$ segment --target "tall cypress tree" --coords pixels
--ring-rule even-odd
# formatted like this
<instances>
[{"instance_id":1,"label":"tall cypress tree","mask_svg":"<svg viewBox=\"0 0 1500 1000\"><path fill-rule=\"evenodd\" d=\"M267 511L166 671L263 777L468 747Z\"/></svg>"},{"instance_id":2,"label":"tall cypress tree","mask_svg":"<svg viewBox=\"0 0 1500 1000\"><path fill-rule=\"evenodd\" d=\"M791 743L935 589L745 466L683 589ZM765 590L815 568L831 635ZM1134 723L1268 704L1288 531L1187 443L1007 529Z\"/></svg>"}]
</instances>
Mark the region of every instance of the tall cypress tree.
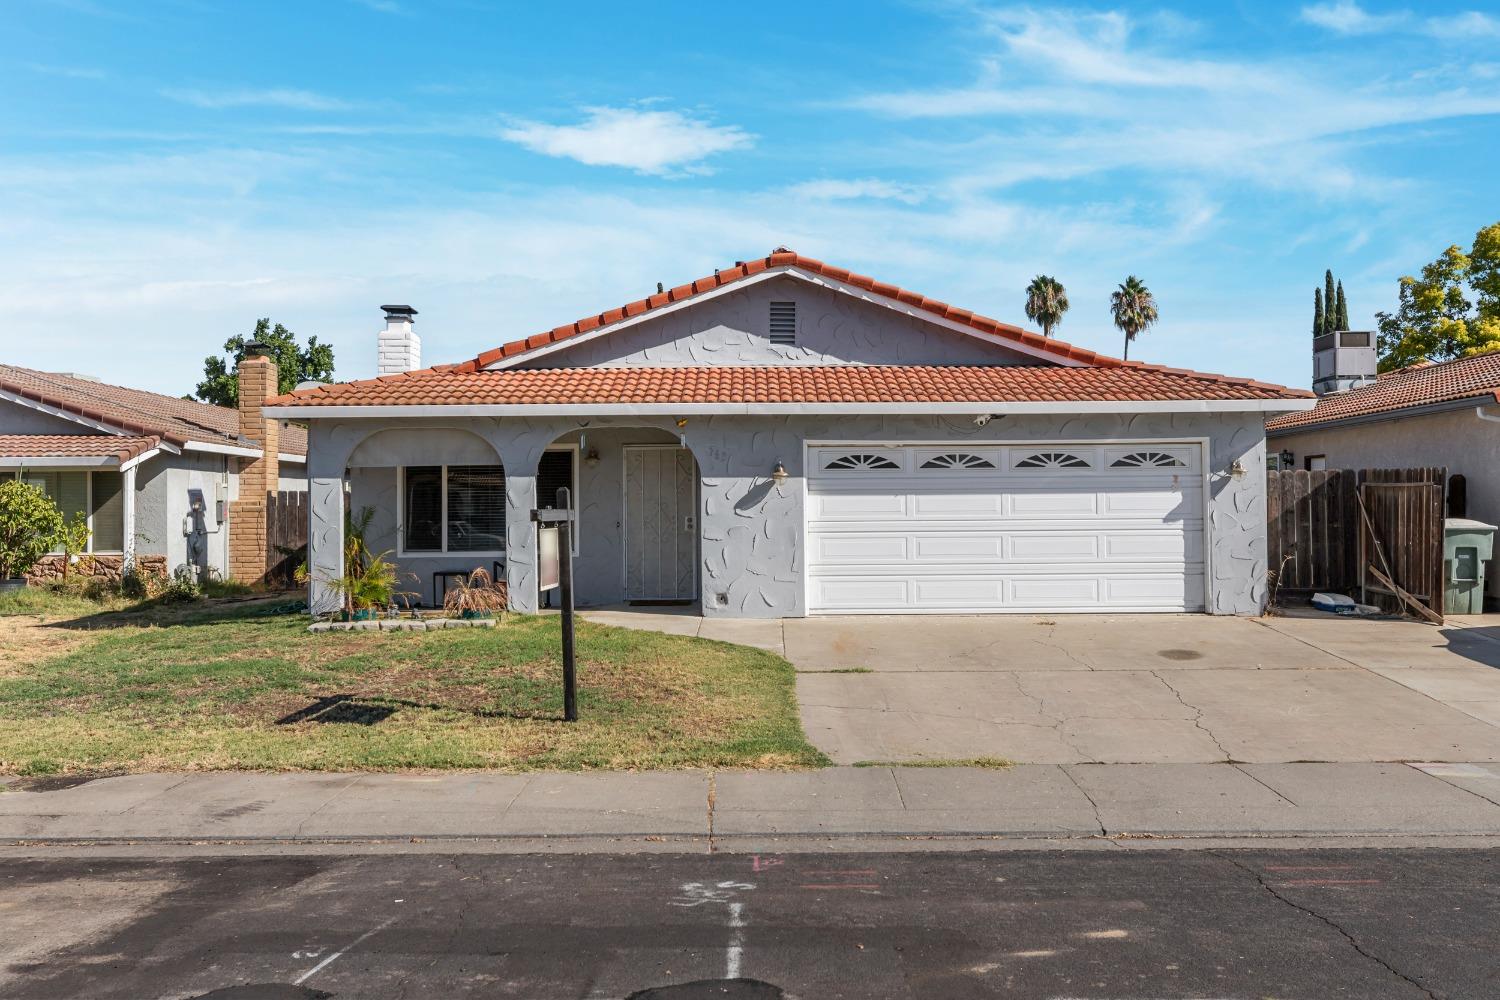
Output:
<instances>
[{"instance_id":1,"label":"tall cypress tree","mask_svg":"<svg viewBox=\"0 0 1500 1000\"><path fill-rule=\"evenodd\" d=\"M1337 329L1342 330L1350 329L1347 305L1341 280L1337 283L1336 296L1336 315Z\"/></svg>"},{"instance_id":2,"label":"tall cypress tree","mask_svg":"<svg viewBox=\"0 0 1500 1000\"><path fill-rule=\"evenodd\" d=\"M1315 304L1313 324L1313 335L1315 338L1319 336L1323 333L1325 323L1322 290L1315 288Z\"/></svg>"},{"instance_id":3,"label":"tall cypress tree","mask_svg":"<svg viewBox=\"0 0 1500 1000\"><path fill-rule=\"evenodd\" d=\"M1330 269L1325 271L1324 301L1325 305L1323 333L1332 332L1337 326L1335 282Z\"/></svg>"}]
</instances>

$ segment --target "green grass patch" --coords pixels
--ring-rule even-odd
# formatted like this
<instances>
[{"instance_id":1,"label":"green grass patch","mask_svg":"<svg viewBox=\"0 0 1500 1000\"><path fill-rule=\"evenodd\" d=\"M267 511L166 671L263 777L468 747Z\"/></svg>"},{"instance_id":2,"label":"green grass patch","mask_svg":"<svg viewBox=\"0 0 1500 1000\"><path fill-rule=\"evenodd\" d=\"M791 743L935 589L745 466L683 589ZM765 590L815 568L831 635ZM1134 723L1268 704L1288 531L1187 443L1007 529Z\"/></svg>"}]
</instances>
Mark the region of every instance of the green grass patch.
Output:
<instances>
[{"instance_id":1,"label":"green grass patch","mask_svg":"<svg viewBox=\"0 0 1500 1000\"><path fill-rule=\"evenodd\" d=\"M307 632L305 615L281 613L277 600L150 605L78 605L68 595L6 596L0 618L0 649L7 637L27 648L58 651L0 669L0 774L44 775L89 771L217 770L612 769L823 766L828 761L805 739L796 710L793 668L784 659L756 648L578 622L579 722L563 723L558 617L509 616L494 628L412 632Z\"/></svg>"},{"instance_id":2,"label":"green grass patch","mask_svg":"<svg viewBox=\"0 0 1500 1000\"><path fill-rule=\"evenodd\" d=\"M983 756L979 757L950 759L940 758L924 758L900 761L884 761L868 760L854 763L854 767L940 768L961 767L992 769L1007 769L1014 766L1013 762L1003 758Z\"/></svg>"}]
</instances>

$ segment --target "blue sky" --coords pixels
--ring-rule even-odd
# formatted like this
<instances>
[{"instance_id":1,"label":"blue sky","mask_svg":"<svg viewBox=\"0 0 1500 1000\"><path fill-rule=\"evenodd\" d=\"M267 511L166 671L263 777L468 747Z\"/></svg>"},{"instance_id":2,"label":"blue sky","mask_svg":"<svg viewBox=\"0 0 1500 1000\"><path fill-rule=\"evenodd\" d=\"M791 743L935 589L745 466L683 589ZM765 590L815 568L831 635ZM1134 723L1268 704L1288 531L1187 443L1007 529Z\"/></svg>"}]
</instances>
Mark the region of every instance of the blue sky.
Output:
<instances>
[{"instance_id":1,"label":"blue sky","mask_svg":"<svg viewBox=\"0 0 1500 1000\"><path fill-rule=\"evenodd\" d=\"M177 393L192 389L206 356L262 315L335 344L340 379L373 375L381 302L415 304L427 362L452 361L784 245L1001 319L1023 323L1023 286L1039 271L1059 276L1073 301L1060 338L1118 355L1106 299L1115 283L1138 273L1158 295L1163 317L1132 353L1144 360L1306 386L1312 292L1328 266L1345 282L1356 327L1394 303L1396 280L1500 216L1500 10L1491 4L1432 7L1370 3L1050 6L934 2L777 5L484 3L477 0L327 0L249 4L208 0L10 0L1 16L8 52L0 68L0 360Z\"/></svg>"}]
</instances>

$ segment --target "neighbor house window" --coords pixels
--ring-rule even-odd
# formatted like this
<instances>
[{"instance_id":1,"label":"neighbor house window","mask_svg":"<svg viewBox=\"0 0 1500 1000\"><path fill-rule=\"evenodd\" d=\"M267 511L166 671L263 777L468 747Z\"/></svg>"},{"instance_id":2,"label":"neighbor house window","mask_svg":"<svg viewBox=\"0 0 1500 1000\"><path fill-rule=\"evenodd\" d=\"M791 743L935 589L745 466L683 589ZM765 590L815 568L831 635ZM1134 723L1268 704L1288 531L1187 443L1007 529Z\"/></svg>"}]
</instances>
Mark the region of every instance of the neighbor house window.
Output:
<instances>
[{"instance_id":1,"label":"neighbor house window","mask_svg":"<svg viewBox=\"0 0 1500 1000\"><path fill-rule=\"evenodd\" d=\"M1306 471L1324 471L1326 468L1326 455L1309 455L1304 457L1304 463Z\"/></svg>"},{"instance_id":2,"label":"neighbor house window","mask_svg":"<svg viewBox=\"0 0 1500 1000\"><path fill-rule=\"evenodd\" d=\"M506 549L506 486L502 465L411 466L401 469L401 550L403 554L437 553L500 554ZM537 482L539 507L551 506L558 486L569 486L577 497L573 449L546 452L539 463Z\"/></svg>"},{"instance_id":3,"label":"neighbor house window","mask_svg":"<svg viewBox=\"0 0 1500 1000\"><path fill-rule=\"evenodd\" d=\"M18 475L22 480L39 488L56 504L64 519L70 522L81 513L89 523L90 535L87 552L97 554L116 554L123 550L124 523L122 475L119 471L76 471L24 470Z\"/></svg>"}]
</instances>

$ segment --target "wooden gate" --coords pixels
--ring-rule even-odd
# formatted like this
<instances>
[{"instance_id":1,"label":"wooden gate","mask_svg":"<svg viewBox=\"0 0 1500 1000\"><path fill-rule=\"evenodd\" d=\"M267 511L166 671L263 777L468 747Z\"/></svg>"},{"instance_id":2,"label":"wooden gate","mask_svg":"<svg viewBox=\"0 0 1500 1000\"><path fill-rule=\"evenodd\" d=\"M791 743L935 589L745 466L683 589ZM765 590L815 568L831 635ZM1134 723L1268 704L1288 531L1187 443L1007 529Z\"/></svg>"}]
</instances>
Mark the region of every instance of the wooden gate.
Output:
<instances>
[{"instance_id":1,"label":"wooden gate","mask_svg":"<svg viewBox=\"0 0 1500 1000\"><path fill-rule=\"evenodd\" d=\"M306 560L309 510L306 491L281 491L267 494L267 549L266 579L269 584L289 586L293 584L296 568Z\"/></svg>"},{"instance_id":2,"label":"wooden gate","mask_svg":"<svg viewBox=\"0 0 1500 1000\"><path fill-rule=\"evenodd\" d=\"M1273 594L1283 601L1318 590L1345 594L1392 611L1419 613L1378 576L1383 576L1435 616L1442 615L1442 558L1445 469L1436 468L1305 471L1272 471L1267 474L1267 539Z\"/></svg>"}]
</instances>

